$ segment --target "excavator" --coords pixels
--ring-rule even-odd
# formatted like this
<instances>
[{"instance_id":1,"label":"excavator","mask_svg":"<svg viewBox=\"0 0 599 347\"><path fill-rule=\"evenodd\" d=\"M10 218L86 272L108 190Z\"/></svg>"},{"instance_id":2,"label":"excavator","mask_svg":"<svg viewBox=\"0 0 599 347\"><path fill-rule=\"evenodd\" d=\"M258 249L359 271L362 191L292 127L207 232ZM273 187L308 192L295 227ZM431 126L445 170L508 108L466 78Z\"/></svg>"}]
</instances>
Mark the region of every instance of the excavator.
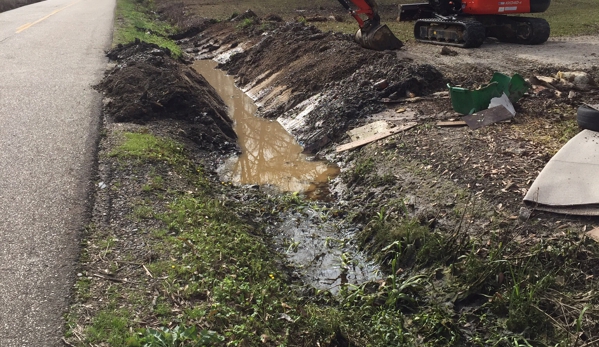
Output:
<instances>
[{"instance_id":1,"label":"excavator","mask_svg":"<svg viewBox=\"0 0 599 347\"><path fill-rule=\"evenodd\" d=\"M513 16L507 14L540 13L546 11L550 5L551 0L430 0L426 3L417 3L400 5L399 21L415 21L414 32L415 39L420 42L466 48L476 48L482 45L486 37L494 37L500 41L521 44L534 45L546 42L550 34L550 28L548 22L541 18ZM391 31L386 25L381 25L378 7L375 0L338 0L358 22L360 28L356 34L356 42L365 48L377 50L391 50L400 48L403 44Z\"/></svg>"}]
</instances>

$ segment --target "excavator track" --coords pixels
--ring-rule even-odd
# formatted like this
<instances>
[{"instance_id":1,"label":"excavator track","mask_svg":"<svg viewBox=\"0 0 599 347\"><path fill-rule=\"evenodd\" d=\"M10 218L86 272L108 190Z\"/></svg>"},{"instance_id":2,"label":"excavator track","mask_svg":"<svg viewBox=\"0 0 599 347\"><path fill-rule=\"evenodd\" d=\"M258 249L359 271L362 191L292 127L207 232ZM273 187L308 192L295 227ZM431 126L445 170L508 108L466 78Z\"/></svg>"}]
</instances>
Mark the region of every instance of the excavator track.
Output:
<instances>
[{"instance_id":1,"label":"excavator track","mask_svg":"<svg viewBox=\"0 0 599 347\"><path fill-rule=\"evenodd\" d=\"M475 20L431 19L421 19L415 22L414 30L414 34L417 41L421 42L448 46L452 46L466 48L473 48L480 47L483 43L486 36L486 30L483 24Z\"/></svg>"},{"instance_id":2,"label":"excavator track","mask_svg":"<svg viewBox=\"0 0 599 347\"><path fill-rule=\"evenodd\" d=\"M496 37L499 41L512 43L532 45L542 44L547 41L550 35L550 27L548 22L544 19L540 18L499 16L496 20L496 26L488 31L495 33L488 35Z\"/></svg>"}]
</instances>

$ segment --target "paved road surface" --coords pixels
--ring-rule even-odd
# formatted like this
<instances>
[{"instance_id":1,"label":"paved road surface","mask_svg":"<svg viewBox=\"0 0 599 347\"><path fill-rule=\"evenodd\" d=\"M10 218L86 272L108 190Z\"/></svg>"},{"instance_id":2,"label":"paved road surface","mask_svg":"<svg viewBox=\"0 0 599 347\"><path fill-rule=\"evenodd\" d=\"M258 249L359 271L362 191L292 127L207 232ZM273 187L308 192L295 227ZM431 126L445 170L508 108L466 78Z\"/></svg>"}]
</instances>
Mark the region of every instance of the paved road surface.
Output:
<instances>
[{"instance_id":1,"label":"paved road surface","mask_svg":"<svg viewBox=\"0 0 599 347\"><path fill-rule=\"evenodd\" d=\"M100 97L90 86L99 82L107 62L103 52L108 48L111 38L115 0L49 0L0 14L0 347L27 346L61 346L63 322L62 316L68 304L68 296L75 279L75 262L78 256L79 233L86 223L87 195L99 119Z\"/></svg>"}]
</instances>

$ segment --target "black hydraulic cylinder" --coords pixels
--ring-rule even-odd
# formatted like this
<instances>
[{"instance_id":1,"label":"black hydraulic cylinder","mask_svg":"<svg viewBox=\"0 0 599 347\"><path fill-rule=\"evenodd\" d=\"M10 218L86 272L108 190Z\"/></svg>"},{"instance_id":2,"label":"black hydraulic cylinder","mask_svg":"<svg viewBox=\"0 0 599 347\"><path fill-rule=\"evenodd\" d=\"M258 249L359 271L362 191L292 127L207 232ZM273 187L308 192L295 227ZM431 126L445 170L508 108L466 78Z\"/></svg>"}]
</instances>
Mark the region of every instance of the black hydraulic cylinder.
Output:
<instances>
[{"instance_id":1,"label":"black hydraulic cylinder","mask_svg":"<svg viewBox=\"0 0 599 347\"><path fill-rule=\"evenodd\" d=\"M338 0L341 5L347 10L351 10L351 9L348 3L344 0Z\"/></svg>"}]
</instances>

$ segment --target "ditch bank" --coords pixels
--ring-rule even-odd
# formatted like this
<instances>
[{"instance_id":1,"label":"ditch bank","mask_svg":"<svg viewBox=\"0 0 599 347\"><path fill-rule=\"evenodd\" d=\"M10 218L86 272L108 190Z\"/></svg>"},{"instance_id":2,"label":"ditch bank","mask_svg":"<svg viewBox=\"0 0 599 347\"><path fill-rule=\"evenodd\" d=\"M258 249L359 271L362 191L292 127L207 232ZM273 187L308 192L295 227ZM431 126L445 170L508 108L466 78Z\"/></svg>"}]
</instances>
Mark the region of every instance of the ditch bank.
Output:
<instances>
[{"instance_id":1,"label":"ditch bank","mask_svg":"<svg viewBox=\"0 0 599 347\"><path fill-rule=\"evenodd\" d=\"M221 99L200 75L159 48L143 44L121 47L110 53L116 64L100 87L105 94L106 136L102 143L97 205L77 288L80 303L75 305L70 320L70 343L102 343L118 337L101 335L103 324L122 326L120 345L134 345L184 327L197 327L192 336L205 338L206 344L271 345L390 345L467 346L529 344L541 346L562 343L580 346L594 341L598 315L592 283L599 260L598 246L582 233L595 222L522 210L522 197L533 178L560 145L577 131L573 117L577 103L596 99L594 91L582 91L571 97L530 92L517 106L518 118L476 131L436 126L437 121L453 119L444 85L476 86L488 80L493 71L483 66L457 65L449 69L434 65L434 59L419 59L407 51L374 53L357 47L349 35L324 33L302 23L287 23L248 16L245 21L206 24L178 38L189 59L215 59L225 71L236 77L238 86L257 102L261 117L278 120L315 159L326 160L341 167L341 174L329 182L329 202L309 202L297 194L281 194L266 186L234 186L217 177L218 164L239 151ZM345 131L381 119L397 126L416 121L417 127L352 151L336 153L335 146L351 141ZM123 149L124 138L144 138L141 155L133 148ZM559 67L545 66L519 72L529 75L556 71ZM366 276L349 275L349 269L366 269ZM150 135L175 139L153 144ZM137 287L145 288L143 296L135 297ZM327 293L337 287L336 297ZM331 275L326 266L338 270Z\"/></svg>"}]
</instances>

